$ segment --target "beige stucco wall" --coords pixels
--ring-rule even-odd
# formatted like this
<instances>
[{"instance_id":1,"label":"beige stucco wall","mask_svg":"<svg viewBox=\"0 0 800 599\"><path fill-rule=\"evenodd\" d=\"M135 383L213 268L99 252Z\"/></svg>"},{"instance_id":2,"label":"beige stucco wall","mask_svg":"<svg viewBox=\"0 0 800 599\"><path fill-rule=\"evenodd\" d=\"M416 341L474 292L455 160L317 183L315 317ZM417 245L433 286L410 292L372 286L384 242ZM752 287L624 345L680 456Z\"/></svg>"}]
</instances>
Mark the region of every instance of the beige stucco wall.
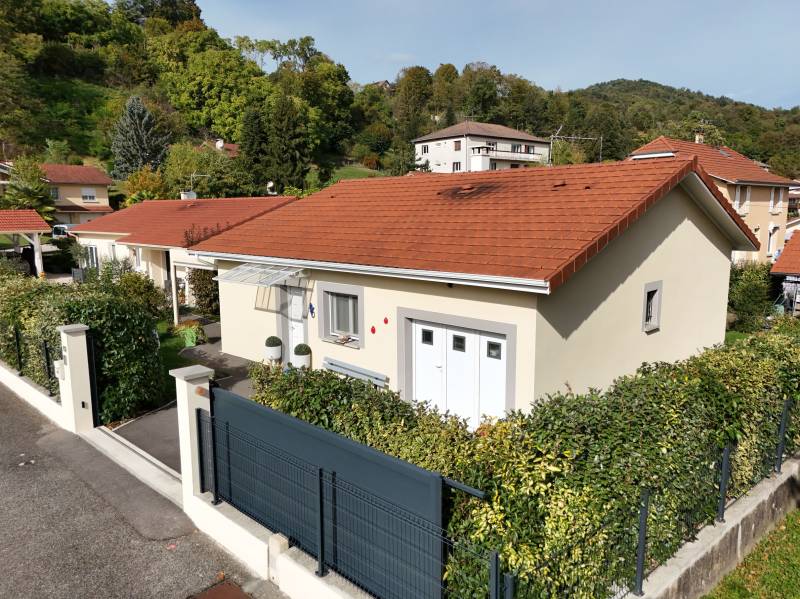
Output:
<instances>
[{"instance_id":1,"label":"beige stucco wall","mask_svg":"<svg viewBox=\"0 0 800 599\"><path fill-rule=\"evenodd\" d=\"M122 259L128 256L128 251L126 246L119 245L115 242L123 236L119 235L97 234L90 235L81 234L78 237L78 243L84 246L93 246L97 247L98 258L101 263L105 261L116 259Z\"/></svg>"},{"instance_id":2,"label":"beige stucco wall","mask_svg":"<svg viewBox=\"0 0 800 599\"><path fill-rule=\"evenodd\" d=\"M82 246L93 245L97 247L98 257L101 263L105 261L114 259L121 260L126 259L130 260L131 264L135 265L134 247L123 244L118 241L123 239L124 235L98 234L79 234L78 241ZM164 287L164 282L167 276L164 249L142 247L140 271L146 273L159 287Z\"/></svg>"},{"instance_id":3,"label":"beige stucco wall","mask_svg":"<svg viewBox=\"0 0 800 599\"><path fill-rule=\"evenodd\" d=\"M614 241L552 295L540 298L538 305L534 396L569 387L576 392L608 385L616 376L632 372L644 361L677 360L724 340L731 244L681 188L677 188L647 212L641 220ZM663 281L660 330L647 334L642 329L645 284Z\"/></svg>"},{"instance_id":4,"label":"beige stucco wall","mask_svg":"<svg viewBox=\"0 0 800 599\"><path fill-rule=\"evenodd\" d=\"M56 212L55 217L58 222L69 224L81 224L92 220L102 215L102 213L83 213L63 212L59 211L59 207L88 206L109 206L108 186L102 185L71 185L61 184L54 187L58 188L58 198L55 203ZM82 190L85 188L90 188L94 190L97 202L82 202Z\"/></svg>"},{"instance_id":5,"label":"beige stucco wall","mask_svg":"<svg viewBox=\"0 0 800 599\"><path fill-rule=\"evenodd\" d=\"M755 234L759 241L761 246L758 252L733 252L733 259L737 261L744 260L756 260L762 262L773 260L773 254L768 254L768 229L771 224L778 226L775 242L774 251L782 250L785 242L788 207L788 189L784 188L783 193L783 201L778 210L780 190L776 187L750 185L750 204L745 204L747 186L741 186L739 212L745 222ZM715 180L718 187L726 198L733 204L736 197L736 185ZM770 210L770 199L771 189L774 194L774 208Z\"/></svg>"},{"instance_id":6,"label":"beige stucco wall","mask_svg":"<svg viewBox=\"0 0 800 599\"><path fill-rule=\"evenodd\" d=\"M328 357L387 375L390 387L397 390L402 386L398 352L398 336L402 330L401 323L397 322L398 309L416 310L516 325L515 379L516 397L529 398L533 391L534 336L536 296L532 294L476 287L456 286L450 288L446 284L311 270L309 274L307 298L317 309L316 317L307 319L307 341L312 350L312 366L317 367ZM222 335L222 351L259 362L264 356L264 342L269 335L281 336L278 326L276 291L240 284L220 283ZM364 316L363 347L355 348L338 345L321 339L319 332L319 311L323 304L317 285L322 282L362 286L364 295ZM236 264L219 263L220 273ZM284 346L284 358L291 349ZM377 329L375 335L370 332L372 325ZM262 309L254 308L258 302Z\"/></svg>"}]
</instances>

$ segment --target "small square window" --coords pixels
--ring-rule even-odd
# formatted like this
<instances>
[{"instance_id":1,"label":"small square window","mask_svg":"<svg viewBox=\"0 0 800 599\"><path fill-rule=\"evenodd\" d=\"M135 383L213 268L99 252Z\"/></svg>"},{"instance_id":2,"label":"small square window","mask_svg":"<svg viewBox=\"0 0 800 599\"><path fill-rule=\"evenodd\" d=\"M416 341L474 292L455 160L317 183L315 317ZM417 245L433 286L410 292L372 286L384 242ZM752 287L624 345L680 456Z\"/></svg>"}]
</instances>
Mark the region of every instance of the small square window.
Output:
<instances>
[{"instance_id":1,"label":"small square window","mask_svg":"<svg viewBox=\"0 0 800 599\"><path fill-rule=\"evenodd\" d=\"M452 344L454 351L465 352L466 350L466 337L458 335L454 335Z\"/></svg>"},{"instance_id":2,"label":"small square window","mask_svg":"<svg viewBox=\"0 0 800 599\"><path fill-rule=\"evenodd\" d=\"M498 360L502 358L502 347L501 343L497 342L492 342L490 340L487 344L487 357L493 359L498 359Z\"/></svg>"},{"instance_id":3,"label":"small square window","mask_svg":"<svg viewBox=\"0 0 800 599\"><path fill-rule=\"evenodd\" d=\"M429 152L429 146L427 145L422 145L421 149L421 153L424 154L430 153Z\"/></svg>"},{"instance_id":4,"label":"small square window","mask_svg":"<svg viewBox=\"0 0 800 599\"><path fill-rule=\"evenodd\" d=\"M461 142L460 140L456 140L455 142L454 140L454 150L456 151L460 151L461 149Z\"/></svg>"},{"instance_id":5,"label":"small square window","mask_svg":"<svg viewBox=\"0 0 800 599\"><path fill-rule=\"evenodd\" d=\"M422 329L421 336L421 343L429 345L433 345L433 330L427 329Z\"/></svg>"}]
</instances>

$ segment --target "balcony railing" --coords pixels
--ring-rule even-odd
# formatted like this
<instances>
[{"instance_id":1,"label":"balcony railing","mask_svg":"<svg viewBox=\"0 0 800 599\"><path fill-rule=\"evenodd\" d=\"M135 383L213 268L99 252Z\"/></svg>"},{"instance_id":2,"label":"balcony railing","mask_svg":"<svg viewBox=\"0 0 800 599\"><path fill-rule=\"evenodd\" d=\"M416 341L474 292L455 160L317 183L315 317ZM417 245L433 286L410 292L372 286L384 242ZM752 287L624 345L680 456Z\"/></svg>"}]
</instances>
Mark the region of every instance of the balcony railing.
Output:
<instances>
[{"instance_id":1,"label":"balcony railing","mask_svg":"<svg viewBox=\"0 0 800 599\"><path fill-rule=\"evenodd\" d=\"M537 161L541 162L544 158L544 155L540 153L519 151L499 150L491 146L476 146L471 148L473 155L482 155L491 157L496 159L520 161Z\"/></svg>"}]
</instances>

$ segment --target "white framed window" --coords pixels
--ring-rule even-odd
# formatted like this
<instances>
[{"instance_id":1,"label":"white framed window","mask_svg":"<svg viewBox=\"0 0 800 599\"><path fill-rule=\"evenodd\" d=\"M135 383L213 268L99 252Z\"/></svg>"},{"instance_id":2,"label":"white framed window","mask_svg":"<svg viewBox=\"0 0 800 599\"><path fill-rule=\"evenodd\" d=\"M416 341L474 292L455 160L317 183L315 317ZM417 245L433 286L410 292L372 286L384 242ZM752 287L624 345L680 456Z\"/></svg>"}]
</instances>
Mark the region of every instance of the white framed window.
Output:
<instances>
[{"instance_id":1,"label":"white framed window","mask_svg":"<svg viewBox=\"0 0 800 599\"><path fill-rule=\"evenodd\" d=\"M58 200L59 198L59 191L58 187L55 187L55 186L50 188L49 192L50 194L50 198L53 200Z\"/></svg>"},{"instance_id":2,"label":"white framed window","mask_svg":"<svg viewBox=\"0 0 800 599\"><path fill-rule=\"evenodd\" d=\"M96 190L93 188L81 188L81 197L83 202L93 203L97 202L96 194Z\"/></svg>"},{"instance_id":3,"label":"white framed window","mask_svg":"<svg viewBox=\"0 0 800 599\"><path fill-rule=\"evenodd\" d=\"M320 281L317 285L318 300L320 304L319 316L319 335L321 340L356 349L363 348L366 334L364 328L364 292L363 287L351 285Z\"/></svg>"},{"instance_id":4,"label":"white framed window","mask_svg":"<svg viewBox=\"0 0 800 599\"><path fill-rule=\"evenodd\" d=\"M774 210L775 190L773 186L770 190L769 209L770 211Z\"/></svg>"},{"instance_id":5,"label":"white framed window","mask_svg":"<svg viewBox=\"0 0 800 599\"><path fill-rule=\"evenodd\" d=\"M511 146L511 152L521 153L522 151L522 144L518 144L512 143Z\"/></svg>"},{"instance_id":6,"label":"white framed window","mask_svg":"<svg viewBox=\"0 0 800 599\"><path fill-rule=\"evenodd\" d=\"M428 154L429 152L429 146L426 144L421 146L421 153L424 154Z\"/></svg>"},{"instance_id":7,"label":"white framed window","mask_svg":"<svg viewBox=\"0 0 800 599\"><path fill-rule=\"evenodd\" d=\"M460 172L461 170L461 163L460 161L456 161L452 163L452 172Z\"/></svg>"},{"instance_id":8,"label":"white framed window","mask_svg":"<svg viewBox=\"0 0 800 599\"><path fill-rule=\"evenodd\" d=\"M647 333L655 332L660 329L660 321L662 298L662 290L663 286L661 281L646 283L644 289L642 323L642 330Z\"/></svg>"},{"instance_id":9,"label":"white framed window","mask_svg":"<svg viewBox=\"0 0 800 599\"><path fill-rule=\"evenodd\" d=\"M456 151L460 151L461 149L461 140L455 140L454 143L454 150Z\"/></svg>"},{"instance_id":10,"label":"white framed window","mask_svg":"<svg viewBox=\"0 0 800 599\"><path fill-rule=\"evenodd\" d=\"M360 333L358 325L358 296L339 293L329 293L329 307L330 311L329 316L330 330L331 334L340 337L348 336L352 338L357 339Z\"/></svg>"},{"instance_id":11,"label":"white framed window","mask_svg":"<svg viewBox=\"0 0 800 599\"><path fill-rule=\"evenodd\" d=\"M779 226L772 223L770 223L768 230L767 248L766 251L768 257L774 255L776 247L776 242L779 230Z\"/></svg>"},{"instance_id":12,"label":"white framed window","mask_svg":"<svg viewBox=\"0 0 800 599\"><path fill-rule=\"evenodd\" d=\"M496 150L497 142L495 141L486 141L485 145L492 149L492 150Z\"/></svg>"}]
</instances>

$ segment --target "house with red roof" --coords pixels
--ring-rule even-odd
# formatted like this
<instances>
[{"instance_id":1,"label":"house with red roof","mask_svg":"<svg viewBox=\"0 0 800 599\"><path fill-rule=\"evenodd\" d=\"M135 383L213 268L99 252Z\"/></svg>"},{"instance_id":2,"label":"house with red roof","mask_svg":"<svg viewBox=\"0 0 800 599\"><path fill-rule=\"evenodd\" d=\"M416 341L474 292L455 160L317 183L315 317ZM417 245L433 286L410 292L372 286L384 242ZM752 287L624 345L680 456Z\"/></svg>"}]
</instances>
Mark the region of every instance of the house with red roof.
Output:
<instances>
[{"instance_id":1,"label":"house with red roof","mask_svg":"<svg viewBox=\"0 0 800 599\"><path fill-rule=\"evenodd\" d=\"M223 352L256 361L264 359L267 336L281 338L283 362L299 363L292 350L302 342L311 347L311 367L325 368L398 391L403 398L426 401L469 420L474 427L483 415L502 416L507 409L524 409L548 392L606 386L617 376L633 372L643 361L678 360L724 340L731 251L758 251L756 236L693 155L690 159L655 160L465 173L457 177L447 174L343 181L209 237L189 248L190 254L218 268Z\"/></svg>"},{"instance_id":2,"label":"house with red roof","mask_svg":"<svg viewBox=\"0 0 800 599\"><path fill-rule=\"evenodd\" d=\"M146 273L154 282L172 294L174 321L178 321L179 289L184 292L187 303L191 304L192 295L187 280L190 269L214 270L213 264L189 255L186 248L203 239L270 211L296 199L288 196L239 198L145 201L71 228L70 232L86 250L86 263L82 266L97 268L105 261L129 259L136 270Z\"/></svg>"},{"instance_id":3,"label":"house with red roof","mask_svg":"<svg viewBox=\"0 0 800 599\"><path fill-rule=\"evenodd\" d=\"M773 174L751 159L726 146L716 147L702 143L702 136L698 135L695 142L675 139L661 136L634 151L628 159L636 161L653 160L685 159L696 156L704 170L711 176L719 190L732 205L758 238L761 247L758 252L737 252L732 256L733 260L756 260L763 262L775 260L783 247L786 234L789 199L789 188L795 184L789 179Z\"/></svg>"}]
</instances>

